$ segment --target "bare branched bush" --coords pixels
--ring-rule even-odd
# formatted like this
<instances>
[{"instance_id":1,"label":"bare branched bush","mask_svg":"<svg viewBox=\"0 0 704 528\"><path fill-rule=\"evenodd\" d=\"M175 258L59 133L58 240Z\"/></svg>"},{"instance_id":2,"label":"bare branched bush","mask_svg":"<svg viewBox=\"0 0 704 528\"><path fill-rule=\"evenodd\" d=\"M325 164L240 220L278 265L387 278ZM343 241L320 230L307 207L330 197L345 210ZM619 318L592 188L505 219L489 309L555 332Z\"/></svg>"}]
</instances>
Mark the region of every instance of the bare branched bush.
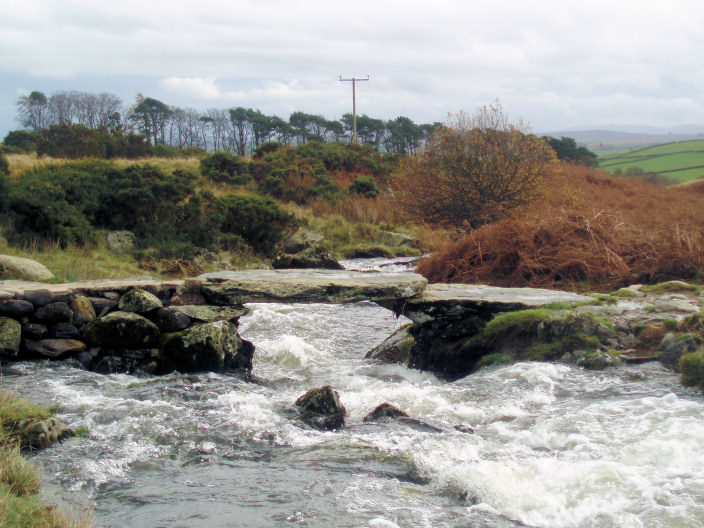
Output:
<instances>
[{"instance_id":1,"label":"bare branched bush","mask_svg":"<svg viewBox=\"0 0 704 528\"><path fill-rule=\"evenodd\" d=\"M546 178L557 165L555 153L544 141L528 133L528 127L522 122L510 123L498 101L492 105L481 107L472 115L461 112L450 117L446 125L440 128L429 141L426 150L404 161L394 180L394 190L401 208L414 220L447 227L470 229L501 218L513 208L528 203L538 195Z\"/></svg>"}]
</instances>

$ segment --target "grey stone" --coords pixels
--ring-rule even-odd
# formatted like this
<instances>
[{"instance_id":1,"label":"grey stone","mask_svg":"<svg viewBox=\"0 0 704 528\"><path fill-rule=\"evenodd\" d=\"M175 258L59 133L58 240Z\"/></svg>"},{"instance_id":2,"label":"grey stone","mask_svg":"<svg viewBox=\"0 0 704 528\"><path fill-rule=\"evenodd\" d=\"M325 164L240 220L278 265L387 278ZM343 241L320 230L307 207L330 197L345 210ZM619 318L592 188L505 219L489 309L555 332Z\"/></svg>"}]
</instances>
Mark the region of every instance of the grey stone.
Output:
<instances>
[{"instance_id":1,"label":"grey stone","mask_svg":"<svg viewBox=\"0 0 704 528\"><path fill-rule=\"evenodd\" d=\"M88 297L94 309L94 313L98 316L104 315L110 311L118 306L118 300L111 299L100 297Z\"/></svg>"},{"instance_id":2,"label":"grey stone","mask_svg":"<svg viewBox=\"0 0 704 528\"><path fill-rule=\"evenodd\" d=\"M592 335L596 333L600 323L589 314L572 310L557 310L546 317L538 326L537 333L537 337L539 341L553 341L577 334Z\"/></svg>"},{"instance_id":3,"label":"grey stone","mask_svg":"<svg viewBox=\"0 0 704 528\"><path fill-rule=\"evenodd\" d=\"M247 341L239 339L236 326L226 321L217 321L195 325L181 332L164 335L162 340L160 354L163 372L170 372L174 370L185 373L207 371L221 372L227 370L243 369L247 371L251 370L254 347Z\"/></svg>"},{"instance_id":4,"label":"grey stone","mask_svg":"<svg viewBox=\"0 0 704 528\"><path fill-rule=\"evenodd\" d=\"M62 421L55 417L50 417L45 419L22 422L17 423L14 429L19 435L22 448L44 449L66 438L73 436L73 431L69 428Z\"/></svg>"},{"instance_id":5,"label":"grey stone","mask_svg":"<svg viewBox=\"0 0 704 528\"><path fill-rule=\"evenodd\" d=\"M25 339L23 345L25 349L33 353L52 359L58 359L79 353L86 349L86 345L81 341L73 339L44 339L36 341Z\"/></svg>"},{"instance_id":6,"label":"grey stone","mask_svg":"<svg viewBox=\"0 0 704 528\"><path fill-rule=\"evenodd\" d=\"M30 315L34 312L35 308L32 303L24 300L14 299L2 299L0 302L0 316L7 316L15 318L19 318Z\"/></svg>"},{"instance_id":7,"label":"grey stone","mask_svg":"<svg viewBox=\"0 0 704 528\"><path fill-rule=\"evenodd\" d=\"M324 241L324 236L310 231L298 231L289 237L280 244L280 248L283 253L296 254L308 248L321 245Z\"/></svg>"},{"instance_id":8,"label":"grey stone","mask_svg":"<svg viewBox=\"0 0 704 528\"><path fill-rule=\"evenodd\" d=\"M381 231L382 239L383 243L388 245L395 246L402 246L413 247L413 239L411 236L400 233L388 231Z\"/></svg>"},{"instance_id":9,"label":"grey stone","mask_svg":"<svg viewBox=\"0 0 704 528\"><path fill-rule=\"evenodd\" d=\"M5 255L0 255L0 279L9 278L17 278L32 281L40 281L52 279L54 276L45 266L35 261L30 259Z\"/></svg>"},{"instance_id":10,"label":"grey stone","mask_svg":"<svg viewBox=\"0 0 704 528\"><path fill-rule=\"evenodd\" d=\"M420 292L427 284L426 279L419 275L410 273L369 273L350 271L312 270L250 270L252 271L207 273L198 277L203 280L202 293L212 304L225 305L239 305L249 302L310 302L339 303L369 300L380 303L385 301L394 303L399 299L407 299Z\"/></svg>"},{"instance_id":11,"label":"grey stone","mask_svg":"<svg viewBox=\"0 0 704 528\"><path fill-rule=\"evenodd\" d=\"M158 346L161 333L156 325L147 319L137 314L129 312L117 311L92 321L87 325L84 334L84 338L89 344L107 348L113 348L120 349L125 348L138 349Z\"/></svg>"},{"instance_id":12,"label":"grey stone","mask_svg":"<svg viewBox=\"0 0 704 528\"><path fill-rule=\"evenodd\" d=\"M236 324L240 317L250 312L248 308L241 307L194 305L184 305L180 306L174 306L173 309L194 321L201 322L212 322L220 320L226 320Z\"/></svg>"},{"instance_id":13,"label":"grey stone","mask_svg":"<svg viewBox=\"0 0 704 528\"><path fill-rule=\"evenodd\" d=\"M323 247L319 246L304 249L298 253L292 254L282 253L278 254L272 262L273 269L318 269L341 270L345 268Z\"/></svg>"},{"instance_id":14,"label":"grey stone","mask_svg":"<svg viewBox=\"0 0 704 528\"><path fill-rule=\"evenodd\" d=\"M21 324L12 318L0 317L0 355L3 355L13 357L17 356L21 340Z\"/></svg>"},{"instance_id":15,"label":"grey stone","mask_svg":"<svg viewBox=\"0 0 704 528\"><path fill-rule=\"evenodd\" d=\"M153 322L155 323L162 333L169 333L181 331L189 327L191 323L191 318L177 310L175 307L169 307L167 308L159 308L151 317Z\"/></svg>"},{"instance_id":16,"label":"grey stone","mask_svg":"<svg viewBox=\"0 0 704 528\"><path fill-rule=\"evenodd\" d=\"M39 289L35 290L25 291L23 296L25 300L33 304L35 308L38 308L46 305L54 301L54 295L50 290L46 289Z\"/></svg>"},{"instance_id":17,"label":"grey stone","mask_svg":"<svg viewBox=\"0 0 704 528\"><path fill-rule=\"evenodd\" d=\"M400 328L393 334L379 345L366 354L365 359L372 359L387 363L393 363L406 364L409 362L411 350L415 342L415 338L408 332L412 326L411 323Z\"/></svg>"},{"instance_id":18,"label":"grey stone","mask_svg":"<svg viewBox=\"0 0 704 528\"><path fill-rule=\"evenodd\" d=\"M681 341L676 341L667 345L660 355L659 359L662 364L670 369L677 370L680 358L687 353L696 351L698 347L697 343L692 337Z\"/></svg>"},{"instance_id":19,"label":"grey stone","mask_svg":"<svg viewBox=\"0 0 704 528\"><path fill-rule=\"evenodd\" d=\"M622 365L622 361L618 357L606 352L596 352L596 353L585 355L577 362L578 366L591 370L604 370L613 367Z\"/></svg>"},{"instance_id":20,"label":"grey stone","mask_svg":"<svg viewBox=\"0 0 704 528\"><path fill-rule=\"evenodd\" d=\"M75 339L80 337L80 333L74 325L70 323L62 322L64 323L58 323L49 329L49 336L53 338L60 339Z\"/></svg>"},{"instance_id":21,"label":"grey stone","mask_svg":"<svg viewBox=\"0 0 704 528\"><path fill-rule=\"evenodd\" d=\"M160 299L153 294L145 290L138 288L133 288L122 296L119 301L118 308L123 311L128 312L132 312L140 314L145 314L156 310L163 307L163 304Z\"/></svg>"},{"instance_id":22,"label":"grey stone","mask_svg":"<svg viewBox=\"0 0 704 528\"><path fill-rule=\"evenodd\" d=\"M36 310L33 317L38 321L51 324L51 323L64 322L72 322L73 312L65 302L52 302Z\"/></svg>"}]
</instances>

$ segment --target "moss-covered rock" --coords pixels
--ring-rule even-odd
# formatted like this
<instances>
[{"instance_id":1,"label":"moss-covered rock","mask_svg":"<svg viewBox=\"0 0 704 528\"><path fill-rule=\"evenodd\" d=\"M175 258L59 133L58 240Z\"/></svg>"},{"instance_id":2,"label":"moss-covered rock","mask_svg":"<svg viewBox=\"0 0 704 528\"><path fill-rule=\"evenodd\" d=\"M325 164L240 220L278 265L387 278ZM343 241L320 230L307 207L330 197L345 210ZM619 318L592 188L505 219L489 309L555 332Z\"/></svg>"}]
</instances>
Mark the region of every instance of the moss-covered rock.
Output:
<instances>
[{"instance_id":1,"label":"moss-covered rock","mask_svg":"<svg viewBox=\"0 0 704 528\"><path fill-rule=\"evenodd\" d=\"M495 353L486 355L480 358L475 367L475 371L485 367L493 366L506 365L515 362L515 359L507 354L501 353Z\"/></svg>"},{"instance_id":2,"label":"moss-covered rock","mask_svg":"<svg viewBox=\"0 0 704 528\"><path fill-rule=\"evenodd\" d=\"M216 321L192 326L181 332L163 335L160 354L162 372L170 372L175 370L181 372L190 372L236 370L243 369L247 371L251 370L254 347L250 342L240 339L237 333L237 327L226 321Z\"/></svg>"},{"instance_id":3,"label":"moss-covered rock","mask_svg":"<svg viewBox=\"0 0 704 528\"><path fill-rule=\"evenodd\" d=\"M604 370L613 367L622 365L622 362L618 355L610 352L598 351L593 351L595 352L585 354L577 363L581 367L591 370Z\"/></svg>"},{"instance_id":4,"label":"moss-covered rock","mask_svg":"<svg viewBox=\"0 0 704 528\"><path fill-rule=\"evenodd\" d=\"M331 430L341 428L344 424L344 419L347 413L345 408L340 401L338 393L333 390L331 386L323 386L323 387L310 390L296 400L295 405L300 408L300 413L299 418L304 422L313 427L318 429Z\"/></svg>"},{"instance_id":5,"label":"moss-covered rock","mask_svg":"<svg viewBox=\"0 0 704 528\"><path fill-rule=\"evenodd\" d=\"M83 336L85 341L92 345L114 349L137 349L158 347L161 334L157 326L146 318L132 312L117 311L92 321L87 325Z\"/></svg>"},{"instance_id":6,"label":"moss-covered rock","mask_svg":"<svg viewBox=\"0 0 704 528\"><path fill-rule=\"evenodd\" d=\"M163 304L160 299L153 294L145 290L138 288L134 288L125 293L119 300L118 308L123 311L128 312L133 312L139 314L145 314L156 310L163 307Z\"/></svg>"},{"instance_id":7,"label":"moss-covered rock","mask_svg":"<svg viewBox=\"0 0 704 528\"><path fill-rule=\"evenodd\" d=\"M89 298L80 294L72 298L69 303L69 307L73 313L73 325L80 326L88 323L96 318L96 313L93 305Z\"/></svg>"},{"instance_id":8,"label":"moss-covered rock","mask_svg":"<svg viewBox=\"0 0 704 528\"><path fill-rule=\"evenodd\" d=\"M0 355L15 357L18 353L21 340L21 331L22 327L20 323L16 320L4 317L0 317Z\"/></svg>"}]
</instances>

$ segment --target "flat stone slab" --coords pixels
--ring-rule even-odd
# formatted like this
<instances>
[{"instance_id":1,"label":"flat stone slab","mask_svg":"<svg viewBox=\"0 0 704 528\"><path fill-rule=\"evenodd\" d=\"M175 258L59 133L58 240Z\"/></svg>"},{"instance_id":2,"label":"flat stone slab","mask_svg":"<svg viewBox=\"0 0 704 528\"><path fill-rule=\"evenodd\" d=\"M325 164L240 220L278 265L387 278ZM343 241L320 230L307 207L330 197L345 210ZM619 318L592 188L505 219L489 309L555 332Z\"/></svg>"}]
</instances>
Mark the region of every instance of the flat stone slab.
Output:
<instances>
[{"instance_id":1,"label":"flat stone slab","mask_svg":"<svg viewBox=\"0 0 704 528\"><path fill-rule=\"evenodd\" d=\"M306 270L258 270L206 273L198 277L202 282L202 294L213 304L232 305L254 302L344 303L368 300L381 303L395 301L410 298L422 291L427 284L427 280L418 274L408 273L369 273L356 271L304 269Z\"/></svg>"},{"instance_id":2,"label":"flat stone slab","mask_svg":"<svg viewBox=\"0 0 704 528\"><path fill-rule=\"evenodd\" d=\"M399 311L416 323L424 323L439 317L463 317L478 313L497 313L536 308L554 303L574 303L595 301L591 297L568 292L533 288L507 288L482 285L456 284L430 284L419 295L405 302Z\"/></svg>"},{"instance_id":3,"label":"flat stone slab","mask_svg":"<svg viewBox=\"0 0 704 528\"><path fill-rule=\"evenodd\" d=\"M65 300L76 294L80 294L88 296L100 296L105 292L115 292L121 294L133 288L141 288L150 291L156 291L175 290L184 286L184 280L155 280L145 277L122 279L104 279L63 283L49 283L11 280L0 281L0 298L23 298L26 292L30 292L38 290L48 290L53 296L54 300Z\"/></svg>"}]
</instances>

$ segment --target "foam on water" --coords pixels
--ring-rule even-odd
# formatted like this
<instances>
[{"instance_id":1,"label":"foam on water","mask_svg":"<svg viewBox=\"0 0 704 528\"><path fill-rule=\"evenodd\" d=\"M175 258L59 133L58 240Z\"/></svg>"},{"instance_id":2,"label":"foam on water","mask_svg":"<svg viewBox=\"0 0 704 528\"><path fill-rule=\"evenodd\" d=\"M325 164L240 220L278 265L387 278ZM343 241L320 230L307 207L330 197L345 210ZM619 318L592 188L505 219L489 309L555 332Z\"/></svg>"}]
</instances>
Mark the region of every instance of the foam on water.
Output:
<instances>
[{"instance_id":1,"label":"foam on water","mask_svg":"<svg viewBox=\"0 0 704 528\"><path fill-rule=\"evenodd\" d=\"M131 526L176 525L174 519L188 518L190 526L224 525L235 507L242 526L266 526L294 523L310 526L381 527L406 526L518 526L512 519L540 527L581 527L701 526L704 522L704 406L701 395L681 388L675 376L657 366L629 367L598 373L558 364L522 363L485 370L452 383L399 365L384 365L363 360L363 355L405 322L374 305L363 303L348 306L252 305L253 312L241 320L241 334L257 346L253 373L260 383L248 383L231 376L211 374L194 377L141 379L131 376L101 376L58 364L22 364L14 367L18 388L37 399L60 404L60 415L73 426L87 425L90 437L71 440L36 455L56 485L84 491L96 502L100 523ZM349 412L346 428L336 432L311 431L295 419L293 403L306 389L332 384ZM381 402L392 403L425 423L363 424L363 417ZM214 507L194 510L188 503L210 504Z\"/></svg>"}]
</instances>

